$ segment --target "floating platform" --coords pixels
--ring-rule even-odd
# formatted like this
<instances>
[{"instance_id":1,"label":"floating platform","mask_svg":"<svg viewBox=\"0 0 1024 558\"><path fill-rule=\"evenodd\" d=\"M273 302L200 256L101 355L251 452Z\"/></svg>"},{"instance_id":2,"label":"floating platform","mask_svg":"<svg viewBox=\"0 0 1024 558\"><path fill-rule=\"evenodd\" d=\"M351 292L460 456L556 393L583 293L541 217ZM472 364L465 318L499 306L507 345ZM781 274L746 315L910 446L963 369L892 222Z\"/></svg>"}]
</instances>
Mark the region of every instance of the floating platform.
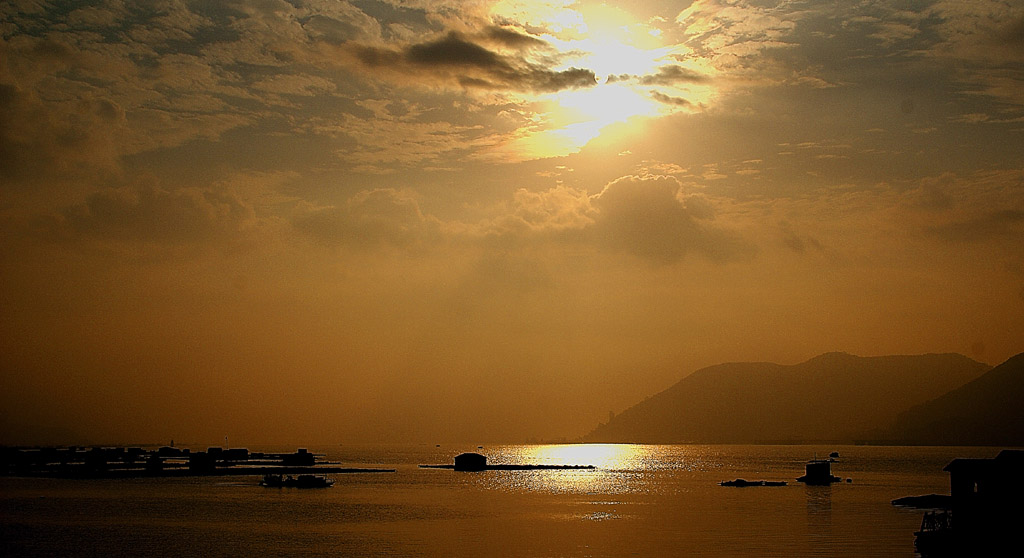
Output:
<instances>
[{"instance_id":1,"label":"floating platform","mask_svg":"<svg viewBox=\"0 0 1024 558\"><path fill-rule=\"evenodd\" d=\"M743 479L736 479L731 481L724 481L717 483L721 486L734 487L754 487L763 486L768 487L787 486L787 481L776 481L760 480L750 481Z\"/></svg>"}]
</instances>

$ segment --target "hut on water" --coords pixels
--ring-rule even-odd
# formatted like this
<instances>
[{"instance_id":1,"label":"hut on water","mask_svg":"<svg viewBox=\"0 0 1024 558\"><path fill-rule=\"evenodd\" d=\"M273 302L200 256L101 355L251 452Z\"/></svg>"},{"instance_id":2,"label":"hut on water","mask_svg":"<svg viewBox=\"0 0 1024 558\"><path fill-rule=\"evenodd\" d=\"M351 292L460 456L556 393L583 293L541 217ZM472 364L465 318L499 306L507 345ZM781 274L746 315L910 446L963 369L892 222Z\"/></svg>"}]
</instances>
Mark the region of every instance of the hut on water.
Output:
<instances>
[{"instance_id":1,"label":"hut on water","mask_svg":"<svg viewBox=\"0 0 1024 558\"><path fill-rule=\"evenodd\" d=\"M476 453L468 452L457 455L454 459L454 469L457 471L484 471L487 467L487 460L486 456Z\"/></svg>"}]
</instances>

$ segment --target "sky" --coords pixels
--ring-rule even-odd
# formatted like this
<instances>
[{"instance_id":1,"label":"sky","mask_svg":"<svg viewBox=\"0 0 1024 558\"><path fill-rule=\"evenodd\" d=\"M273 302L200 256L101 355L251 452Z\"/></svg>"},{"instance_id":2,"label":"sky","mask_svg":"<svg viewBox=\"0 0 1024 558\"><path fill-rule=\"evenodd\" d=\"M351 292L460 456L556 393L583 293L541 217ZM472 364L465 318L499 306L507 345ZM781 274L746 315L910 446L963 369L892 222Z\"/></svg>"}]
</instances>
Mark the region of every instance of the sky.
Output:
<instances>
[{"instance_id":1,"label":"sky","mask_svg":"<svg viewBox=\"0 0 1024 558\"><path fill-rule=\"evenodd\" d=\"M790 0L482 1L411 0L7 0L0 10L0 443L231 443L489 442L573 438L703 366L734 361L797 363L831 350L866 356L956 352L995 366L1024 348L1024 4L1016 0L823 2Z\"/></svg>"}]
</instances>

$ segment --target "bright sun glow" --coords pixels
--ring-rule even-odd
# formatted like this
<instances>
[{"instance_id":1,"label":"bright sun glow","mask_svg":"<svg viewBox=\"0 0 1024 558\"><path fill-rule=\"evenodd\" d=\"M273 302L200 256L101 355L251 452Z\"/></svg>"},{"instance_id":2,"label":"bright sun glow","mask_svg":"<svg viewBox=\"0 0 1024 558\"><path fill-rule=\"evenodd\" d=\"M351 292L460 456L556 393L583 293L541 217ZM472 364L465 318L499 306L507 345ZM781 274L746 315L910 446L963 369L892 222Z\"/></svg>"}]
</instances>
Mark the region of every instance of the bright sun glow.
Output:
<instances>
[{"instance_id":1,"label":"bright sun glow","mask_svg":"<svg viewBox=\"0 0 1024 558\"><path fill-rule=\"evenodd\" d=\"M641 83L641 77L656 74L659 67L677 63L667 57L671 52L661 44L659 30L639 22L622 9L605 5L581 7L577 3L550 2L503 2L499 14L505 16L529 17L531 23L550 31L543 38L563 53L570 53L556 70L583 68L593 71L599 82L593 87L562 91L537 98L544 110L539 119L542 125L524 132L510 148L520 157L532 158L562 156L577 151L611 124L625 122L638 117L651 117L679 110L678 106L663 103L656 99L651 85ZM547 19L546 24L536 21L541 14ZM675 97L682 97L685 92L675 92Z\"/></svg>"}]
</instances>

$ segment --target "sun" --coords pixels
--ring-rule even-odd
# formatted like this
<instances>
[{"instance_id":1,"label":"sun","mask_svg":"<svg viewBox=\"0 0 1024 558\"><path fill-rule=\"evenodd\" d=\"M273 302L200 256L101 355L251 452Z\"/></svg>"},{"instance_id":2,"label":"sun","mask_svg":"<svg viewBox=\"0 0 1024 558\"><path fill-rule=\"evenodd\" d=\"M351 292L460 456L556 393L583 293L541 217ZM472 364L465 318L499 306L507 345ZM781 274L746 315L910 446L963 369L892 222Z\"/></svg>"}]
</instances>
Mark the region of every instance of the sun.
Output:
<instances>
[{"instance_id":1,"label":"sun","mask_svg":"<svg viewBox=\"0 0 1024 558\"><path fill-rule=\"evenodd\" d=\"M656 73L659 67L673 62L668 58L676 47L663 45L659 29L638 21L623 9L605 4L587 5L569 2L537 2L528 5L533 9L526 9L522 3L515 3L515 12L510 2L503 2L501 15L528 18L523 22L549 30L542 38L563 53L556 71L583 68L593 71L598 81L593 87L568 90L536 96L535 106L542 107L534 126L523 130L510 148L520 156L527 158L556 157L576 152L611 125L662 115L680 110L680 105L665 104L655 93L656 88L642 81L643 77Z\"/></svg>"}]
</instances>

